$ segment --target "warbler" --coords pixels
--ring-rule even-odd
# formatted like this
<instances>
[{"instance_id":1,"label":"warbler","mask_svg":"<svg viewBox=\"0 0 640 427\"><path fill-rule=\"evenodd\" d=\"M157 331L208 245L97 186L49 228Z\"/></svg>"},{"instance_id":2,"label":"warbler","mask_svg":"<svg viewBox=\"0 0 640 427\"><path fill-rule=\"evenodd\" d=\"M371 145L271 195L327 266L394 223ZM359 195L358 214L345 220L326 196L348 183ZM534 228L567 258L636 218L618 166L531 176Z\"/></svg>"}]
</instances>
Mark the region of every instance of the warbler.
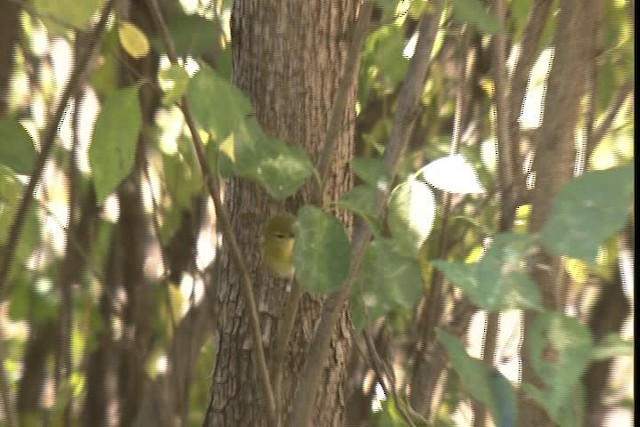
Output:
<instances>
[{"instance_id":1,"label":"warbler","mask_svg":"<svg viewBox=\"0 0 640 427\"><path fill-rule=\"evenodd\" d=\"M261 254L264 265L275 275L282 278L292 278L294 273L293 255L295 234L296 217L288 212L271 216L265 223L262 229L261 248Z\"/></svg>"}]
</instances>

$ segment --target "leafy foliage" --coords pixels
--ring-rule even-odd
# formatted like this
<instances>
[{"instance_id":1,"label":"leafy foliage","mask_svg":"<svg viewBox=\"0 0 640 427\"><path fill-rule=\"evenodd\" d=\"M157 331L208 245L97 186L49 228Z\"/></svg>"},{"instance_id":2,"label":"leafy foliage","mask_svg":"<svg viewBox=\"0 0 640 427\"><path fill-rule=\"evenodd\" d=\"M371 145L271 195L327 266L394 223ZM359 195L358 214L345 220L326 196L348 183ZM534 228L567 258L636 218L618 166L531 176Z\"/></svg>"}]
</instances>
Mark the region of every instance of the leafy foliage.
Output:
<instances>
[{"instance_id":1,"label":"leafy foliage","mask_svg":"<svg viewBox=\"0 0 640 427\"><path fill-rule=\"evenodd\" d=\"M540 234L542 242L555 254L561 254L589 262L593 262L596 258L598 247L604 240L622 227L626 221L629 203L634 190L633 179L633 165L625 165L602 171L596 171L588 172L567 184L554 201L552 218L546 223Z\"/></svg>"},{"instance_id":2,"label":"leafy foliage","mask_svg":"<svg viewBox=\"0 0 640 427\"><path fill-rule=\"evenodd\" d=\"M102 202L122 181L130 172L133 166L138 137L141 126L141 115L138 97L138 87L134 86L116 91L105 102L102 110L96 122L92 143L88 153L94 177L94 183L98 200Z\"/></svg>"},{"instance_id":3,"label":"leafy foliage","mask_svg":"<svg viewBox=\"0 0 640 427\"><path fill-rule=\"evenodd\" d=\"M11 119L5 119L0 121L0 141L3 141L0 145L0 164L10 168L15 172L19 174L26 174L30 173L36 154L34 146L30 136L18 121Z\"/></svg>"},{"instance_id":4,"label":"leafy foliage","mask_svg":"<svg viewBox=\"0 0 640 427\"><path fill-rule=\"evenodd\" d=\"M110 270L119 257L128 257L129 235L123 236L110 196L138 167L137 156L144 157L140 222L134 225L151 231L144 265L133 266L153 288L151 304L144 311L154 336L141 345L152 353L141 370L149 381L163 379L162 360L177 366L173 347L181 326L198 324L189 317L201 304L201 282L208 279L205 266L219 251L216 223L204 200L204 182L179 106L186 98L204 140L211 168L224 179L248 180L260 186L276 203L289 206L300 189L317 175L309 155L294 141L282 141L266 133L253 116L254 105L231 81L230 0L178 7L167 26L181 65L165 65L156 55L166 53L160 39L117 13L100 41L83 96L77 96L59 128L55 145L16 247L6 245L37 156L48 115L58 101L66 77L57 64L61 44L81 52L85 35L105 2L101 0L78 2L33 0L20 18L24 39L15 45L13 94L0 94L11 101L9 115L0 121L0 263L8 252L15 256L7 288L0 291L10 301L0 301L5 367L12 396L33 371L26 356L32 343L47 342L37 334L39 326L70 318L70 366L55 385L56 404L40 413L22 416L21 422L38 424L45 418L62 426L67 402L74 417L79 402L87 397L90 358L108 342L122 349L131 329L128 309L146 299L116 285L123 271ZM424 303L436 269L478 308L497 314L512 309L536 311L537 319L525 342L541 384L522 384L522 390L544 407L554 422L564 426L582 425L587 411L581 379L592 362L632 355L633 340L612 333L596 340L581 313L573 317L561 311L544 310L539 288L529 275L541 250L565 258L573 291L613 277L621 251L616 233L633 217L633 123L630 102L623 103L586 166L597 169L572 180L556 196L549 219L538 233L527 232L532 205L517 206L514 233L496 233L501 198L498 172L491 154L496 153L493 84L490 34L507 34L511 57L526 33L532 1L510 1L507 22L501 24L481 0L452 0L440 25L412 139L397 176L390 176L381 159L387 145L416 38L416 23L434 2L378 0L378 23L364 42L360 67L355 141L358 155L349 165L360 182L328 207L303 206L299 209L295 251L296 277L304 290L323 296L340 288L350 271L352 250L347 233L330 209L344 209L363 219L373 232L350 297L350 317L357 332L383 321L391 333L389 363L409 382L413 373L406 360L418 360L420 344L413 342L421 320L414 316L419 303ZM439 417L449 426L463 394L487 405L497 426L515 426L518 409L512 382L496 370L468 354L461 340L440 329L436 335L459 379L448 384ZM600 54L593 107L594 134L605 121L622 87L633 78L634 41L624 2L606 2L603 33L605 48ZM197 370L181 404L192 426L201 424L210 387L208 376L218 348L208 339L193 343ZM376 425L404 425L408 403L386 395L381 412L372 416ZM160 65L157 72L126 88L119 88L123 71L135 71L131 58ZM524 57L550 51L557 18L556 4L540 29L542 37ZM163 97L151 125L142 129L144 89ZM467 85L468 123L454 123L458 88ZM57 378L60 353L48 349L42 370L47 378ZM458 154L450 153L453 128L462 125ZM86 132L95 117L84 109L93 102L98 113L93 132ZM437 303L448 308L454 300L443 293ZM442 191L452 200L448 212L441 203ZM176 253L188 260L184 266L171 263ZM78 271L68 282L65 275L77 267ZM378 206L388 192L387 205ZM462 69L465 60L475 68Z\"/></svg>"},{"instance_id":5,"label":"leafy foliage","mask_svg":"<svg viewBox=\"0 0 640 427\"><path fill-rule=\"evenodd\" d=\"M311 206L305 206L298 213L298 224L294 254L294 264L296 268L296 277L301 285L310 292L325 294L337 289L341 286L349 271L351 251L349 241L342 224L333 216Z\"/></svg>"},{"instance_id":6,"label":"leafy foliage","mask_svg":"<svg viewBox=\"0 0 640 427\"><path fill-rule=\"evenodd\" d=\"M499 427L515 425L517 408L514 388L504 376L496 370L485 365L482 361L469 357L461 343L452 335L438 329L438 339L445 349L463 386L472 397L488 406L493 417Z\"/></svg>"}]
</instances>

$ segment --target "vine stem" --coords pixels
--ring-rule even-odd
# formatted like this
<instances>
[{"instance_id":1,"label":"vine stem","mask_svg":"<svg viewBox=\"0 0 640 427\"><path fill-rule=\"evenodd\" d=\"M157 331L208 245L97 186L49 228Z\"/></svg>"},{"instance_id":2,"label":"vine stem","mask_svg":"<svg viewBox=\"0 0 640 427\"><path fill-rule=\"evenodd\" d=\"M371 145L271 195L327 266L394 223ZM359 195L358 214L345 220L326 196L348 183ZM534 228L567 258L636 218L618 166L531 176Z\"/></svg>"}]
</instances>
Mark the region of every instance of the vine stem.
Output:
<instances>
[{"instance_id":1,"label":"vine stem","mask_svg":"<svg viewBox=\"0 0 640 427\"><path fill-rule=\"evenodd\" d=\"M238 271L240 278L240 288L249 313L249 322L253 343L252 350L259 380L266 403L267 414L270 424L276 426L277 422L276 402L268 369L261 337L261 330L258 312L251 279L241 251L232 229L231 222L220 196L218 179L212 172L209 166L204 146L200 137L197 126L190 109L187 99L183 97L178 105L181 110L191 134L194 147L206 187L213 201L219 225L230 250L231 257ZM163 43L167 51L167 56L172 64L178 64L176 52L165 21L160 10L157 0L147 0L149 7Z\"/></svg>"}]
</instances>

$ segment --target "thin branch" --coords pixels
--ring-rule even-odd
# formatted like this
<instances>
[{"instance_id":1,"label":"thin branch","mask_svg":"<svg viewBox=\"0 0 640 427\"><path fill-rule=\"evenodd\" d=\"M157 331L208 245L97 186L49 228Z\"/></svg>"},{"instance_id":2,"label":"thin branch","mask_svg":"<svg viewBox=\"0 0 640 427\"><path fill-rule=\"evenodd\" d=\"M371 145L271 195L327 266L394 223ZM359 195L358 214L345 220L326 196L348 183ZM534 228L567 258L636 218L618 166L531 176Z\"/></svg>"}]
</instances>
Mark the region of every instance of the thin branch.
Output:
<instances>
[{"instance_id":1,"label":"thin branch","mask_svg":"<svg viewBox=\"0 0 640 427\"><path fill-rule=\"evenodd\" d=\"M258 375L266 403L267 415L271 425L277 425L276 402L272 387L261 337L261 330L255 298L253 292L253 285L241 251L233 233L232 225L220 196L218 179L212 172L209 166L204 146L200 137L197 126L190 110L187 98L183 97L180 103L180 107L191 134L193 143L206 187L213 201L221 231L229 246L230 253L240 276L240 288L246 303L249 316L249 323L253 341L252 350L256 365ZM147 0L150 9L164 45L167 50L167 54L172 64L178 64L176 52L165 21L160 10L157 0Z\"/></svg>"},{"instance_id":2,"label":"thin branch","mask_svg":"<svg viewBox=\"0 0 640 427\"><path fill-rule=\"evenodd\" d=\"M509 98L510 93L507 80L506 57L507 42L505 34L495 34L492 40L492 65L491 69L495 87L495 98L496 118L495 123L498 152L498 163L500 186L504 203L510 201L516 174L514 170L520 163L517 152L513 146L515 141L511 139L509 129L510 115L514 110L510 111ZM504 26L506 12L504 0L494 0L493 4L495 15L500 22Z\"/></svg>"},{"instance_id":3,"label":"thin branch","mask_svg":"<svg viewBox=\"0 0 640 427\"><path fill-rule=\"evenodd\" d=\"M401 402L397 394L396 389L395 375L393 373L393 368L388 369L380 357L373 342L366 328L363 331L365 342L369 353L371 357L370 360L372 366L382 388L386 396L390 396L393 400L397 409L399 410L406 423L412 427L416 427L411 417L408 413L403 402ZM391 390L386 386L385 378L389 379Z\"/></svg>"},{"instance_id":4,"label":"thin branch","mask_svg":"<svg viewBox=\"0 0 640 427\"><path fill-rule=\"evenodd\" d=\"M305 426L310 425L313 404L315 400L321 373L328 356L331 337L336 323L347 299L363 260L365 249L373 233L361 220L357 220L354 229L351 266L348 276L340 290L331 294L325 301L319 325L307 352L307 356L298 385L299 397L294 404L291 426ZM396 174L400 158L405 149L415 122L423 89L431 63L430 56L443 9L443 2L439 2L433 13L423 15L418 25L419 37L414 55L410 63L400 96L389 143L385 151L384 164L391 177ZM377 201L377 215L381 217L389 193L381 190Z\"/></svg>"},{"instance_id":5,"label":"thin branch","mask_svg":"<svg viewBox=\"0 0 640 427\"><path fill-rule=\"evenodd\" d=\"M272 366L272 372L274 395L281 396L282 373L284 365L286 350L295 325L295 320L299 305L299 302L302 295L302 289L293 277L291 289L286 298L281 316L281 320L275 340L273 353L271 362ZM283 408L278 408L279 412Z\"/></svg>"},{"instance_id":6,"label":"thin branch","mask_svg":"<svg viewBox=\"0 0 640 427\"><path fill-rule=\"evenodd\" d=\"M361 8L357 22L353 32L353 37L348 49L346 62L344 66L343 74L340 80L327 128L325 140L323 148L317 167L320 177L320 183L317 184L317 189L311 194L315 199L315 204L322 205L322 199L326 185L330 167L335 151L336 141L339 133L343 128L343 120L349 93L353 83L355 81L359 67L362 47L370 26L371 18L371 13L373 9L374 1L369 0L364 2Z\"/></svg>"},{"instance_id":7,"label":"thin branch","mask_svg":"<svg viewBox=\"0 0 640 427\"><path fill-rule=\"evenodd\" d=\"M116 0L109 0L103 8L100 18L93 31L88 37L87 49L78 61L61 96L60 100L48 125L44 132L41 145L41 150L36 160L26 188L23 195L3 250L3 259L0 263L0 300L4 299L7 283L16 252L14 249L17 245L25 224L27 214L35 193L35 188L43 172L45 164L54 145L59 124L71 98L84 79L95 50L102 38L112 8ZM4 366L0 366L0 392L8 427L16 426L16 415L12 404ZM3 333L0 327L0 360L4 360Z\"/></svg>"},{"instance_id":8,"label":"thin branch","mask_svg":"<svg viewBox=\"0 0 640 427\"><path fill-rule=\"evenodd\" d=\"M519 141L519 134L520 132L518 120L522 107L531 70L538 56L539 44L553 4L553 0L535 0L532 6L531 11L524 32L519 51L518 59L511 77L511 89L509 97L510 101L509 111L511 112L510 123L510 137L512 141ZM518 168L522 165L518 163Z\"/></svg>"},{"instance_id":9,"label":"thin branch","mask_svg":"<svg viewBox=\"0 0 640 427\"><path fill-rule=\"evenodd\" d=\"M498 150L498 162L501 209L499 231L508 231L515 217L516 201L516 178L519 174L519 166L521 162L518 151L517 140L511 139L515 132L510 132L509 126L515 120L509 115L515 115L519 109L511 109L509 102L510 90L508 83L505 52L507 47L505 34L498 34L493 37L492 56L492 72L495 85L496 131L496 138ZM485 330L483 360L488 366L493 366L497 342L497 337L499 325L499 313L492 312L487 314L487 320ZM488 411L486 405L478 401L474 401L474 427L485 427ZM493 6L495 14L500 23L504 26L506 14L504 0L493 0Z\"/></svg>"},{"instance_id":10,"label":"thin branch","mask_svg":"<svg viewBox=\"0 0 640 427\"><path fill-rule=\"evenodd\" d=\"M443 306L442 297L446 284L444 275L435 267L432 271L429 289L423 297L422 302L417 311L416 315L418 327L418 333L422 344L416 349L420 355L432 350L425 344L432 341L436 325L440 319ZM473 55L468 51L469 43L469 30L463 27L462 32L461 51L466 54L461 64L461 73L463 80L459 83L456 95L456 105L454 114L453 131L450 153L452 155L457 153L461 142L462 130L466 125L467 120L463 116L463 112L467 110L467 96L469 80L469 72ZM451 194L443 191L441 202L443 209L436 258L445 258L447 252L449 235L448 230L453 207ZM424 393L431 392L425 388L411 387L415 390L412 394L412 404L416 405L416 401L426 402L430 399L424 399ZM427 358L418 356L416 364L426 363ZM414 377L413 386L417 385L416 380L420 381L418 372Z\"/></svg>"},{"instance_id":11,"label":"thin branch","mask_svg":"<svg viewBox=\"0 0 640 427\"><path fill-rule=\"evenodd\" d=\"M620 89L616 97L610 107L602 123L594 130L592 138L587 144L585 157L588 161L596 147L598 143L602 140L606 133L610 128L616 116L626 101L628 96L633 94L634 88L634 81L627 81Z\"/></svg>"}]
</instances>

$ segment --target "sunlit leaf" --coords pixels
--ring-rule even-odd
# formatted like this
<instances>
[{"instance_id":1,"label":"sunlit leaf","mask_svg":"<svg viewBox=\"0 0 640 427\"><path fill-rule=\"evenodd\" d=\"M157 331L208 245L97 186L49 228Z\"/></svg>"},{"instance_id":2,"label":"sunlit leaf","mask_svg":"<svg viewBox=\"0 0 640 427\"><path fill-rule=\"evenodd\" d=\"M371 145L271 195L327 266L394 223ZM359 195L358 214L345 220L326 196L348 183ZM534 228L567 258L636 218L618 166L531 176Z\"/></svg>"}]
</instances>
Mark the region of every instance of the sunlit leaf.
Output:
<instances>
[{"instance_id":1,"label":"sunlit leaf","mask_svg":"<svg viewBox=\"0 0 640 427\"><path fill-rule=\"evenodd\" d=\"M135 24L125 21L121 23L118 32L119 39L123 48L132 58L137 59L143 58L148 54L150 49L149 42L145 34Z\"/></svg>"},{"instance_id":2,"label":"sunlit leaf","mask_svg":"<svg viewBox=\"0 0 640 427\"><path fill-rule=\"evenodd\" d=\"M416 256L419 250L431 232L434 223L436 211L435 198L430 188L422 182L411 177L396 187L391 194L388 204L388 223L393 237L401 250L410 256Z\"/></svg>"},{"instance_id":3,"label":"sunlit leaf","mask_svg":"<svg viewBox=\"0 0 640 427\"><path fill-rule=\"evenodd\" d=\"M41 233L39 221L34 209L32 208L27 211L25 224L21 235L16 247L9 248L6 245L10 230L18 213L20 203L24 193L24 184L18 179L13 170L0 164L0 260L4 259L3 252L9 250L14 252L14 261L11 268L9 283L25 274L23 265L36 247L41 244ZM34 278L30 275L30 281Z\"/></svg>"},{"instance_id":4,"label":"sunlit leaf","mask_svg":"<svg viewBox=\"0 0 640 427\"><path fill-rule=\"evenodd\" d=\"M138 137L141 126L141 115L138 96L138 86L133 86L115 91L105 102L96 121L92 142L89 151L89 160L93 176L96 194L99 202L103 202L106 198L122 181L130 172L133 167Z\"/></svg>"},{"instance_id":5,"label":"sunlit leaf","mask_svg":"<svg viewBox=\"0 0 640 427\"><path fill-rule=\"evenodd\" d=\"M483 193L486 192L478 179L477 173L465 158L461 154L456 154L437 159L422 168L420 172L427 183L438 189L452 193L462 194Z\"/></svg>"},{"instance_id":6,"label":"sunlit leaf","mask_svg":"<svg viewBox=\"0 0 640 427\"><path fill-rule=\"evenodd\" d=\"M339 288L347 276L350 267L351 247L343 225L337 218L311 206L303 206L298 213L298 224L294 254L295 274L298 281L305 290L313 293L326 294Z\"/></svg>"}]
</instances>

